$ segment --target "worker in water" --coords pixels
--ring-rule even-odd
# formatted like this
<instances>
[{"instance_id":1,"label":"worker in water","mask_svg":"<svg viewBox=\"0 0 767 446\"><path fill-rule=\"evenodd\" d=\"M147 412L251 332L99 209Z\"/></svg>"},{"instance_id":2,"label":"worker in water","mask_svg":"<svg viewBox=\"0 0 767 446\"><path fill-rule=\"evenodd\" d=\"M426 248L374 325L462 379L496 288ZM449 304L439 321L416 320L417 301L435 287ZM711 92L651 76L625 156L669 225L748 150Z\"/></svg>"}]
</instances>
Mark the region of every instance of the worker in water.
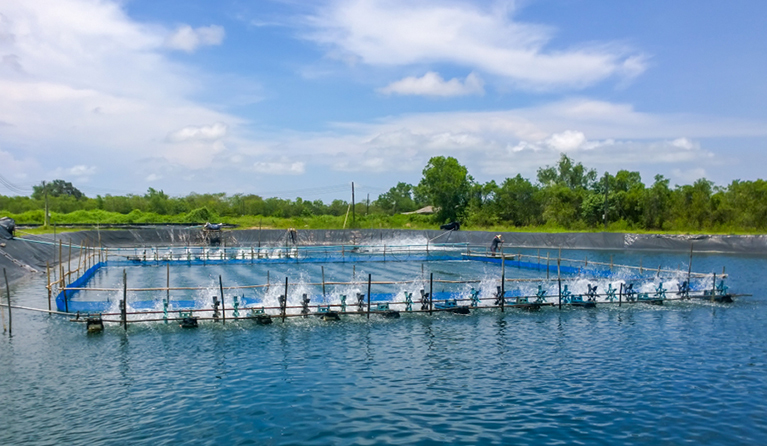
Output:
<instances>
[{"instance_id":1,"label":"worker in water","mask_svg":"<svg viewBox=\"0 0 767 446\"><path fill-rule=\"evenodd\" d=\"M505 242L502 238L500 234L497 234L492 241L491 246L491 252L494 256L495 255L500 246Z\"/></svg>"}]
</instances>

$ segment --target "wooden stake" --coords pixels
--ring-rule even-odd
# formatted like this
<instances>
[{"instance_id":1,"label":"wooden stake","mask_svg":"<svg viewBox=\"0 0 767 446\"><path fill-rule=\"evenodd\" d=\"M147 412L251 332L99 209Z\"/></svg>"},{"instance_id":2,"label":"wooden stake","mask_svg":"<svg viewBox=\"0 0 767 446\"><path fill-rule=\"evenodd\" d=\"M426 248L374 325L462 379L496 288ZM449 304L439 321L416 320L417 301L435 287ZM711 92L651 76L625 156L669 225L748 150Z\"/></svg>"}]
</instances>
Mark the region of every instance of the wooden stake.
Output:
<instances>
[{"instance_id":1,"label":"wooden stake","mask_svg":"<svg viewBox=\"0 0 767 446\"><path fill-rule=\"evenodd\" d=\"M561 261L561 247L560 250L559 256L557 260L557 276L559 291L559 308L561 311L562 305L562 298L561 277L560 267Z\"/></svg>"},{"instance_id":2,"label":"wooden stake","mask_svg":"<svg viewBox=\"0 0 767 446\"><path fill-rule=\"evenodd\" d=\"M127 273L125 269L123 271L123 302L121 310L121 317L124 328L127 332ZM66 302L66 297L65 300Z\"/></svg>"},{"instance_id":3,"label":"wooden stake","mask_svg":"<svg viewBox=\"0 0 767 446\"><path fill-rule=\"evenodd\" d=\"M550 277L549 266L550 261L549 257L549 253L547 251L546 262L546 277L548 281Z\"/></svg>"},{"instance_id":4,"label":"wooden stake","mask_svg":"<svg viewBox=\"0 0 767 446\"><path fill-rule=\"evenodd\" d=\"M500 301L500 307L502 312L505 312L505 273L503 273L501 278L501 282Z\"/></svg>"},{"instance_id":5,"label":"wooden stake","mask_svg":"<svg viewBox=\"0 0 767 446\"><path fill-rule=\"evenodd\" d=\"M71 259L72 243L70 238L69 245L68 265L67 278L67 282L71 282Z\"/></svg>"},{"instance_id":6,"label":"wooden stake","mask_svg":"<svg viewBox=\"0 0 767 446\"><path fill-rule=\"evenodd\" d=\"M47 283L48 305L48 310L50 311L52 310L51 303L52 294L51 289L51 273L50 266L48 262L46 262Z\"/></svg>"},{"instance_id":7,"label":"wooden stake","mask_svg":"<svg viewBox=\"0 0 767 446\"><path fill-rule=\"evenodd\" d=\"M687 281L688 283L688 287L690 286L691 272L692 265L693 249L693 243L691 243L690 254L689 258L688 271Z\"/></svg>"},{"instance_id":8,"label":"wooden stake","mask_svg":"<svg viewBox=\"0 0 767 446\"><path fill-rule=\"evenodd\" d=\"M620 284L619 297L619 306L622 306L622 297L624 284L622 283Z\"/></svg>"},{"instance_id":9,"label":"wooden stake","mask_svg":"<svg viewBox=\"0 0 767 446\"><path fill-rule=\"evenodd\" d=\"M326 300L326 296L325 277L324 266L321 266L322 280L323 299L324 300Z\"/></svg>"},{"instance_id":10,"label":"wooden stake","mask_svg":"<svg viewBox=\"0 0 767 446\"><path fill-rule=\"evenodd\" d=\"M502 272L502 276L506 275L505 274L505 256L503 252L503 248L501 248L501 256Z\"/></svg>"},{"instance_id":11,"label":"wooden stake","mask_svg":"<svg viewBox=\"0 0 767 446\"><path fill-rule=\"evenodd\" d=\"M285 282L285 299L281 310L282 316L282 320L284 323L286 314L286 309L288 298L288 277L286 277Z\"/></svg>"},{"instance_id":12,"label":"wooden stake","mask_svg":"<svg viewBox=\"0 0 767 446\"><path fill-rule=\"evenodd\" d=\"M80 271L81 265L83 261L84 252L82 244L79 249L78 260L78 271Z\"/></svg>"},{"instance_id":13,"label":"wooden stake","mask_svg":"<svg viewBox=\"0 0 767 446\"><path fill-rule=\"evenodd\" d=\"M433 306L433 272L430 272L429 299L429 312L430 316L432 314Z\"/></svg>"},{"instance_id":14,"label":"wooden stake","mask_svg":"<svg viewBox=\"0 0 767 446\"><path fill-rule=\"evenodd\" d=\"M6 287L7 296L8 310L8 332L9 336L12 336L12 321L11 302L11 298L8 278L7 277L6 269L3 267L3 271Z\"/></svg>"},{"instance_id":15,"label":"wooden stake","mask_svg":"<svg viewBox=\"0 0 767 446\"><path fill-rule=\"evenodd\" d=\"M370 317L371 303L371 290L372 274L369 274L368 282L367 303L367 319L371 318Z\"/></svg>"},{"instance_id":16,"label":"wooden stake","mask_svg":"<svg viewBox=\"0 0 767 446\"><path fill-rule=\"evenodd\" d=\"M222 277L220 274L219 278L220 290L221 296L222 316L222 324L225 324L226 320L225 304L224 301L225 301L223 288L222 281Z\"/></svg>"}]
</instances>

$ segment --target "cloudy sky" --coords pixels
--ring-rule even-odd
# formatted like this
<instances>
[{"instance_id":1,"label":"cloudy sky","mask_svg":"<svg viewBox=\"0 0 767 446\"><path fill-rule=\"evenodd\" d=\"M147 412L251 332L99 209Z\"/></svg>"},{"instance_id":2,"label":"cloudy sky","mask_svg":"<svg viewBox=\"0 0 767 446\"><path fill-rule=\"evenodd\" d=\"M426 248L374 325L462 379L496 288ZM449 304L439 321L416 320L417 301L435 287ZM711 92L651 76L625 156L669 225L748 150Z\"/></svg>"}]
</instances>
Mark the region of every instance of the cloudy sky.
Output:
<instances>
[{"instance_id":1,"label":"cloudy sky","mask_svg":"<svg viewBox=\"0 0 767 446\"><path fill-rule=\"evenodd\" d=\"M254 193L269 196L329 200L347 197L350 181L373 198L400 181L417 183L427 159L436 155L455 156L478 181L500 180L519 174L532 179L538 167L555 163L561 152L599 171L639 170L647 184L659 173L682 185L704 176L722 186L735 179L766 178L767 154L767 1L653 0L634 1L570 0L471 1L455 0L250 0L0 0L0 194L30 193L32 184L59 178L70 181L88 195L144 193L150 186L175 196L196 192Z\"/></svg>"}]
</instances>

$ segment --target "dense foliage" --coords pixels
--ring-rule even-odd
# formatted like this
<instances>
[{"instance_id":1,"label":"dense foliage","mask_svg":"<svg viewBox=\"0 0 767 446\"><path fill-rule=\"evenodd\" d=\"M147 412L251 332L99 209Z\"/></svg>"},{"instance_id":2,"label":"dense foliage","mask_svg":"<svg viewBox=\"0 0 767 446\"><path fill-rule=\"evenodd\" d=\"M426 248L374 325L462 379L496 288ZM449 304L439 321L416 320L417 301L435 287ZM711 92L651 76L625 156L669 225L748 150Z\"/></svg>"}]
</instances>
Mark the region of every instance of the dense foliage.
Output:
<instances>
[{"instance_id":1,"label":"dense foliage","mask_svg":"<svg viewBox=\"0 0 767 446\"><path fill-rule=\"evenodd\" d=\"M347 200L335 200L328 204L318 200L264 198L257 195L191 194L184 197L172 197L150 187L145 195L86 197L70 183L59 180L35 186L32 196L0 196L0 214L16 218L19 223L43 223L45 198L49 201L52 223L65 224L90 223L198 223L206 221L221 221L246 225L287 226L324 228L345 227L427 227L455 220L470 228L544 228L548 230L602 230L667 231L761 232L767 230L767 181L736 181L721 187L703 178L690 185L670 186L669 180L658 174L650 185L644 184L639 173L623 170L598 177L597 173L563 154L555 165L539 168L535 183L518 174L499 183L478 183L454 157L435 157L428 161L418 186L400 182L371 203L356 203L356 219L352 224ZM431 216L399 215L428 205L434 206L435 214Z\"/></svg>"}]
</instances>

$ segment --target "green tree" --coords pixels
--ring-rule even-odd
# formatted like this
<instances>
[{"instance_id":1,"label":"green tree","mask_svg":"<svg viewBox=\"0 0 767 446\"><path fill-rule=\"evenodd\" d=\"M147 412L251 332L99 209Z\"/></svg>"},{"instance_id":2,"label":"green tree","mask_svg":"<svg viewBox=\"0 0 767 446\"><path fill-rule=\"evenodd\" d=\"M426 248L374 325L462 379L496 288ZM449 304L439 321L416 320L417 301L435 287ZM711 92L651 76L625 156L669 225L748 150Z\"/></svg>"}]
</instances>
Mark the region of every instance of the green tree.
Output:
<instances>
[{"instance_id":1,"label":"green tree","mask_svg":"<svg viewBox=\"0 0 767 446\"><path fill-rule=\"evenodd\" d=\"M662 229L670 217L670 208L672 192L669 188L669 180L662 175L655 175L655 181L651 187L646 190L643 202L644 223L643 225L645 229Z\"/></svg>"},{"instance_id":2,"label":"green tree","mask_svg":"<svg viewBox=\"0 0 767 446\"><path fill-rule=\"evenodd\" d=\"M542 208L540 200L540 189L519 174L518 173L515 177L506 179L496 191L494 207L496 212L501 220L511 223L516 226L521 226L539 224L542 219Z\"/></svg>"},{"instance_id":3,"label":"green tree","mask_svg":"<svg viewBox=\"0 0 767 446\"><path fill-rule=\"evenodd\" d=\"M33 186L33 191L32 198L38 200L43 199L46 193L51 197L71 196L78 200L84 197L84 194L70 183L63 180L58 179L48 183L43 182L39 185Z\"/></svg>"},{"instance_id":4,"label":"green tree","mask_svg":"<svg viewBox=\"0 0 767 446\"><path fill-rule=\"evenodd\" d=\"M444 222L456 220L464 216L470 197L474 180L468 173L467 168L462 165L453 157L436 156L431 158L423 170L423 176L417 187L420 195L426 198L436 209L435 217L438 222Z\"/></svg>"},{"instance_id":5,"label":"green tree","mask_svg":"<svg viewBox=\"0 0 767 446\"><path fill-rule=\"evenodd\" d=\"M563 185L572 190L579 189L588 189L592 187L597 175L596 170L585 168L582 163L574 164L573 160L563 153L562 153L556 166L549 166L538 169L537 176L538 182L545 186L551 186L555 184Z\"/></svg>"},{"instance_id":6,"label":"green tree","mask_svg":"<svg viewBox=\"0 0 767 446\"><path fill-rule=\"evenodd\" d=\"M150 187L144 197L147 201L149 205L149 211L154 212L158 214L163 215L167 214L168 205L168 201L169 197L162 190L158 191Z\"/></svg>"},{"instance_id":7,"label":"green tree","mask_svg":"<svg viewBox=\"0 0 767 446\"><path fill-rule=\"evenodd\" d=\"M380 195L374 204L379 207L386 213L391 215L396 213L409 212L417 209L418 205L413 194L414 190L413 186L407 183L399 182L396 186L391 188L385 193Z\"/></svg>"}]
</instances>

